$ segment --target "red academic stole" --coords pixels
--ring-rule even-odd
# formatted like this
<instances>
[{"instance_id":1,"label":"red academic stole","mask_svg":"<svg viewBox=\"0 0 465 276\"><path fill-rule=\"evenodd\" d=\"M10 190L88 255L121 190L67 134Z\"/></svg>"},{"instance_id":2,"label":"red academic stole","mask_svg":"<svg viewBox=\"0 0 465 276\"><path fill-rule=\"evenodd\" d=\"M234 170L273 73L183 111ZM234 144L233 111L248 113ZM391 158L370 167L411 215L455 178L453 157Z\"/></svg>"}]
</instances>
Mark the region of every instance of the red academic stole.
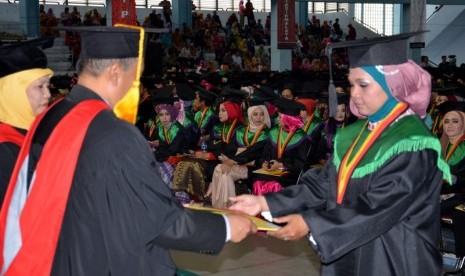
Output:
<instances>
[{"instance_id":1,"label":"red academic stole","mask_svg":"<svg viewBox=\"0 0 465 276\"><path fill-rule=\"evenodd\" d=\"M22 133L18 132L15 128L10 125L0 123L0 143L9 142L13 143L20 147L21 147L25 137Z\"/></svg>"},{"instance_id":2,"label":"red academic stole","mask_svg":"<svg viewBox=\"0 0 465 276\"><path fill-rule=\"evenodd\" d=\"M359 163L377 139L383 132L386 129L402 114L408 109L408 105L404 103L398 103L384 119L380 121L378 125L370 132L364 141L361 141L361 146L359 150L352 156L355 147L358 143L363 132L365 128L364 126L356 139L351 145L346 153L343 158L340 165L338 174L337 191L337 203L340 204L342 203L347 186L350 179L355 169Z\"/></svg>"},{"instance_id":3,"label":"red academic stole","mask_svg":"<svg viewBox=\"0 0 465 276\"><path fill-rule=\"evenodd\" d=\"M94 117L103 110L110 107L103 102L96 100L88 100L80 103L70 110L60 121L54 129L44 147L41 158L37 164L35 181L31 186L22 210L12 202L14 193L21 185L18 176L30 151L31 142L37 127L47 112L41 114L34 122L26 137L25 143L21 150L12 175L2 209L0 213L0 247L2 251L0 258L0 268L4 266L5 261L4 257L6 252L12 249L6 246L11 237L19 237L21 244L16 253L10 256L11 263L7 268L4 275L8 276L19 275L50 275L52 265L68 197L81 147L88 128ZM19 223L19 229L15 229L10 236L6 237L7 219L10 226ZM15 218L8 217L15 212L20 214Z\"/></svg>"}]
</instances>

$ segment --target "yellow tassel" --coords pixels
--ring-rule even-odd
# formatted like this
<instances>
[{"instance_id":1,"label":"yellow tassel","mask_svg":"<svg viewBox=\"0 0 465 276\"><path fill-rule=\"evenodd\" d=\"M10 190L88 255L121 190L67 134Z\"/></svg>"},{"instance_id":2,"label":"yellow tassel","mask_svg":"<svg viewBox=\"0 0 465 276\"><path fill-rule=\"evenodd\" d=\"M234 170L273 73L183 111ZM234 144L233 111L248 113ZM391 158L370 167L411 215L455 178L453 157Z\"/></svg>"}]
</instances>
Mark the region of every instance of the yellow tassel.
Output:
<instances>
[{"instance_id":1,"label":"yellow tassel","mask_svg":"<svg viewBox=\"0 0 465 276\"><path fill-rule=\"evenodd\" d=\"M137 116L137 112L139 101L140 95L139 90L140 82L140 78L142 71L143 56L145 36L145 32L143 28L136 26L127 25L123 24L115 24L115 27L120 27L131 28L140 31L139 47L138 52L138 57L137 66L136 77L131 88L119 102L114 106L113 110L117 117L121 119L125 120L133 124L135 124Z\"/></svg>"}]
</instances>

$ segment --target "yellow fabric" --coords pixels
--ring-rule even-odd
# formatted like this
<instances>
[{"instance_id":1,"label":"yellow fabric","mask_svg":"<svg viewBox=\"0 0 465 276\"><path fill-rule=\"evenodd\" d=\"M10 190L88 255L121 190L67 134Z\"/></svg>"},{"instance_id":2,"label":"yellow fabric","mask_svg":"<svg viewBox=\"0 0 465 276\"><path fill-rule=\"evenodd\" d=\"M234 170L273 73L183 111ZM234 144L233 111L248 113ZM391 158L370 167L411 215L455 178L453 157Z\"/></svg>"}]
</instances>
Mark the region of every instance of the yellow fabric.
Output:
<instances>
[{"instance_id":1,"label":"yellow fabric","mask_svg":"<svg viewBox=\"0 0 465 276\"><path fill-rule=\"evenodd\" d=\"M143 28L140 27L122 24L115 24L116 27L123 27L135 29L140 31L140 35L138 57L136 77L135 81L130 89L125 95L114 107L114 112L118 118L125 120L133 124L136 122L138 105L140 96L139 89L140 82L139 81L142 71L144 43L145 32Z\"/></svg>"},{"instance_id":2,"label":"yellow fabric","mask_svg":"<svg viewBox=\"0 0 465 276\"><path fill-rule=\"evenodd\" d=\"M34 81L47 75L51 77L53 75L53 71L49 69L41 69L37 68L22 71L0 78L0 122L8 124L18 128L28 130L30 126L35 118L35 114L33 112L26 93L27 87Z\"/></svg>"}]
</instances>

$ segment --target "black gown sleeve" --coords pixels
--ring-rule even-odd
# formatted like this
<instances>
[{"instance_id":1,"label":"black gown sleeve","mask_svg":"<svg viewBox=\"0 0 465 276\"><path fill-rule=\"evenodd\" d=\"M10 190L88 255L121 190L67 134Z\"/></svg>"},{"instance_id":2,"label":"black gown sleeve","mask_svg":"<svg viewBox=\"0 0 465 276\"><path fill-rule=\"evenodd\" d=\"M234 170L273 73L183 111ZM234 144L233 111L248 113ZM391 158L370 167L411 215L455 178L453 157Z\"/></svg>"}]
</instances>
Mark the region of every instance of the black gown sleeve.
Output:
<instances>
[{"instance_id":1,"label":"black gown sleeve","mask_svg":"<svg viewBox=\"0 0 465 276\"><path fill-rule=\"evenodd\" d=\"M0 143L0 209L8 187L9 181L15 165L20 149L16 144L8 142L3 142L5 143Z\"/></svg>"},{"instance_id":2,"label":"black gown sleeve","mask_svg":"<svg viewBox=\"0 0 465 276\"><path fill-rule=\"evenodd\" d=\"M435 249L438 244L430 238L439 236L439 228L430 226L436 224L439 214L439 202L438 198L442 174L437 168L437 153L431 150L424 150L419 152L403 153L392 158L373 174L350 181L342 205L335 205L336 187L335 183L336 172L331 162L326 170L330 181L316 182L315 174L319 170L310 170L304 177L301 185L286 189L280 193L265 195L273 216L281 216L287 213L297 212L301 211L306 222L309 227L318 246L318 251L324 263L333 262L356 248L360 247L389 232L389 238L400 241L413 243L405 246L429 246L424 248L425 252ZM321 210L325 195L327 204L325 208ZM397 244L385 244L386 250ZM405 233L405 229L412 229L411 233ZM418 244L418 238L423 241ZM330 187L321 187L323 184ZM327 203L331 200L333 205Z\"/></svg>"},{"instance_id":3,"label":"black gown sleeve","mask_svg":"<svg viewBox=\"0 0 465 276\"><path fill-rule=\"evenodd\" d=\"M256 161L255 164L257 166L262 164L258 164L263 152L266 144L267 144L267 140L262 140L252 145L247 147L244 151L237 155L235 155L231 158L234 160L239 164L244 164L248 163L252 161Z\"/></svg>"}]
</instances>

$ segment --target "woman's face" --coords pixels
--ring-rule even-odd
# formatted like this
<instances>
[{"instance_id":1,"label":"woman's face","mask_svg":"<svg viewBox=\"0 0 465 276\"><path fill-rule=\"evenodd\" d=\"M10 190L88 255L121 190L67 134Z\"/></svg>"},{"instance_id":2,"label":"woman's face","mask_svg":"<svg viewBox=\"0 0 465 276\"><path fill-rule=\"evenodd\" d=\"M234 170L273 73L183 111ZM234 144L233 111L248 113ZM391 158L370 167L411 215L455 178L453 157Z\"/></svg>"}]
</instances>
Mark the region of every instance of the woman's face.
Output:
<instances>
[{"instance_id":1,"label":"woman's face","mask_svg":"<svg viewBox=\"0 0 465 276\"><path fill-rule=\"evenodd\" d=\"M26 94L33 112L36 116L45 110L48 106L51 95L49 89L49 83L50 79L49 76L44 76L32 82L26 89Z\"/></svg>"},{"instance_id":2,"label":"woman's face","mask_svg":"<svg viewBox=\"0 0 465 276\"><path fill-rule=\"evenodd\" d=\"M262 125L264 122L264 112L262 108L261 107L257 107L252 110L251 119L251 121L256 125Z\"/></svg>"},{"instance_id":3,"label":"woman's face","mask_svg":"<svg viewBox=\"0 0 465 276\"><path fill-rule=\"evenodd\" d=\"M443 126L443 130L446 136L450 139L450 138L454 138L460 136L464 134L464 123L458 113L454 111L450 112L448 112L444 117Z\"/></svg>"},{"instance_id":4,"label":"woman's face","mask_svg":"<svg viewBox=\"0 0 465 276\"><path fill-rule=\"evenodd\" d=\"M388 97L387 95L378 83L367 73L363 69L359 68L350 69L348 79L351 86L351 100L357 109L360 114L366 117L373 115L387 101Z\"/></svg>"},{"instance_id":5,"label":"woman's face","mask_svg":"<svg viewBox=\"0 0 465 276\"><path fill-rule=\"evenodd\" d=\"M219 111L219 116L218 114L220 122L224 122L223 123L227 121L228 119L228 115L225 107L224 104L220 104Z\"/></svg>"},{"instance_id":6,"label":"woman's face","mask_svg":"<svg viewBox=\"0 0 465 276\"><path fill-rule=\"evenodd\" d=\"M345 120L346 114L346 105L344 104L339 104L337 107L337 113L335 119L340 122Z\"/></svg>"},{"instance_id":7,"label":"woman's face","mask_svg":"<svg viewBox=\"0 0 465 276\"><path fill-rule=\"evenodd\" d=\"M282 97L288 99L293 100L293 98L292 91L289 89L284 89L282 92Z\"/></svg>"},{"instance_id":8,"label":"woman's face","mask_svg":"<svg viewBox=\"0 0 465 276\"><path fill-rule=\"evenodd\" d=\"M169 113L166 109L160 109L158 113L158 116L161 124L166 127L167 126L171 123L171 117Z\"/></svg>"}]
</instances>

